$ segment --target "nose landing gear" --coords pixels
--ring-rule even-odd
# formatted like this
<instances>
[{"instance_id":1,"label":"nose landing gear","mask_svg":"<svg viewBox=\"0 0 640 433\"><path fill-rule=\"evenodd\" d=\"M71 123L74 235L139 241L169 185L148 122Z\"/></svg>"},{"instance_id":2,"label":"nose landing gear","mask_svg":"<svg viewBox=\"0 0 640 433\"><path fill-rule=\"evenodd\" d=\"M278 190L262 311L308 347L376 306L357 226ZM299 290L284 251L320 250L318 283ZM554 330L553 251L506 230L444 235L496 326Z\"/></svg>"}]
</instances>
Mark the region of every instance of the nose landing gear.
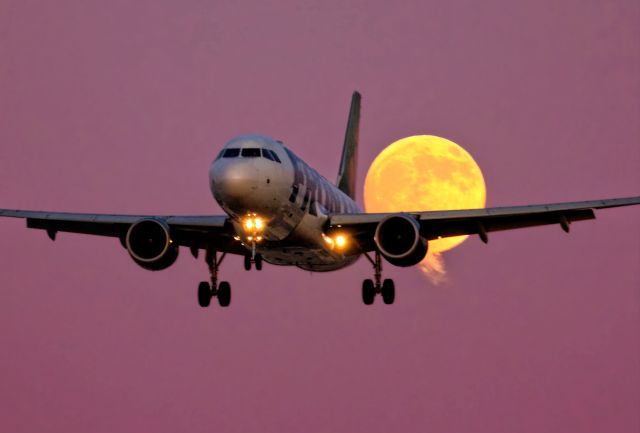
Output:
<instances>
[{"instance_id":1,"label":"nose landing gear","mask_svg":"<svg viewBox=\"0 0 640 433\"><path fill-rule=\"evenodd\" d=\"M362 300L365 305L372 305L377 294L381 294L384 303L389 305L394 303L395 297L395 285L393 279L385 279L382 282L382 262L379 251L375 251L375 259L371 259L369 255L365 253L365 256L374 267L374 280L368 279L364 279L362 286Z\"/></svg>"},{"instance_id":2,"label":"nose landing gear","mask_svg":"<svg viewBox=\"0 0 640 433\"><path fill-rule=\"evenodd\" d=\"M262 269L262 261L263 263L262 256L259 254L255 254L255 255L252 259L252 255L245 255L244 260L244 269L248 271L251 270L252 264L255 264L255 269L259 271Z\"/></svg>"},{"instance_id":3,"label":"nose landing gear","mask_svg":"<svg viewBox=\"0 0 640 433\"><path fill-rule=\"evenodd\" d=\"M218 258L217 252L209 249L207 249L205 260L209 268L211 279L211 283L204 281L199 283L197 295L199 305L204 308L209 307L212 297L216 297L220 306L223 307L229 307L231 300L231 288L229 283L225 281L221 281L218 285L217 276L218 278L218 268L222 262L226 254L225 252Z\"/></svg>"}]
</instances>

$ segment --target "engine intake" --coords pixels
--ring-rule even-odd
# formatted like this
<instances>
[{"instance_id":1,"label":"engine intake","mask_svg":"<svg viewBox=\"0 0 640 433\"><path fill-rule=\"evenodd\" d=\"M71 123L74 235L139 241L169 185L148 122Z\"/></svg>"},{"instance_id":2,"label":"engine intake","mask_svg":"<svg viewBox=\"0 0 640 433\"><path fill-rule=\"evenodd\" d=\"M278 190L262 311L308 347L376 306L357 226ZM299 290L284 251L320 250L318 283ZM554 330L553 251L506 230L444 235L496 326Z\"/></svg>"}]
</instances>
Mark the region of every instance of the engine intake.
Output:
<instances>
[{"instance_id":1,"label":"engine intake","mask_svg":"<svg viewBox=\"0 0 640 433\"><path fill-rule=\"evenodd\" d=\"M156 271L165 269L172 265L177 259L179 251L178 245L174 243L170 235L170 227L164 221L153 219L143 219L131 225L126 235L125 245L132 259L140 266L148 270Z\"/></svg>"},{"instance_id":2,"label":"engine intake","mask_svg":"<svg viewBox=\"0 0 640 433\"><path fill-rule=\"evenodd\" d=\"M405 214L396 214L385 217L378 225L375 232L374 240L380 252L387 261L392 264L397 266L406 267L414 265L423 260L426 255L428 247L428 242L420 233L420 226L418 221L414 218Z\"/></svg>"}]
</instances>

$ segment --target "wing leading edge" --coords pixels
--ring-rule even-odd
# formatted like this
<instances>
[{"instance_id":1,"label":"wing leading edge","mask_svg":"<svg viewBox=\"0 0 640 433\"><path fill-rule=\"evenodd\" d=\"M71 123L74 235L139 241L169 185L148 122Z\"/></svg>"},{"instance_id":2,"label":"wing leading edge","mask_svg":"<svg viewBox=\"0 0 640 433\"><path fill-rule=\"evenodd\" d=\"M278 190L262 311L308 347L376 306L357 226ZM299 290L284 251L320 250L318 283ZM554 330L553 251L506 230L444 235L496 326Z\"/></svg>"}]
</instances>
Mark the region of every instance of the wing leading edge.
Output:
<instances>
[{"instance_id":1,"label":"wing leading edge","mask_svg":"<svg viewBox=\"0 0 640 433\"><path fill-rule=\"evenodd\" d=\"M405 212L419 220L421 233L427 240L460 235L479 235L483 242L488 242L488 232L499 231L553 224L559 224L565 231L569 232L570 222L595 219L594 210L640 204L640 197L629 197L588 201L521 206L458 210L414 212ZM371 214L364 213L360 214L334 214L329 217L329 230L343 230L350 234L363 251L371 251L376 248L373 238L378 222L392 213L379 213Z\"/></svg>"}]
</instances>

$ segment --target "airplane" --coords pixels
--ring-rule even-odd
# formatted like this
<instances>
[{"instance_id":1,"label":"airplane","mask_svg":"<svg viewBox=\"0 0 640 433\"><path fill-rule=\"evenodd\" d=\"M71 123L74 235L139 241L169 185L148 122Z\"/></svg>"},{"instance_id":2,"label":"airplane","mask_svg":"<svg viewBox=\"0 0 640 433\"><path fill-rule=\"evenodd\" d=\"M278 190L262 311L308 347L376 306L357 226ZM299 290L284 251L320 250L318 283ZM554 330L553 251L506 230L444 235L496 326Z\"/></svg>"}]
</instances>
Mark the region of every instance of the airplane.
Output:
<instances>
[{"instance_id":1,"label":"airplane","mask_svg":"<svg viewBox=\"0 0 640 433\"><path fill-rule=\"evenodd\" d=\"M26 219L26 227L45 230L52 241L60 231L117 238L136 264L147 270L158 271L173 265L178 258L180 247L188 247L195 258L203 251L210 276L209 281L200 282L197 291L198 305L208 307L215 296L220 307L229 307L231 300L231 287L228 281L218 281L220 267L227 253L244 256L244 268L261 270L264 262L275 265L294 266L311 272L327 272L345 268L363 256L373 265L374 275L362 282L362 302L368 306L380 294L385 304L394 304L396 287L392 279L382 279L382 257L387 263L401 267L415 266L426 257L429 240L460 235L477 235L486 244L490 232L544 225L557 224L568 234L571 222L595 219L594 210L640 204L640 196L565 203L458 210L382 213L363 213L355 202L361 96L356 90L352 97L336 185L313 169L280 141L264 135L244 135L233 138L225 144L209 168L209 184L213 197L227 215L183 216L91 214L0 209L0 216Z\"/></svg>"}]
</instances>

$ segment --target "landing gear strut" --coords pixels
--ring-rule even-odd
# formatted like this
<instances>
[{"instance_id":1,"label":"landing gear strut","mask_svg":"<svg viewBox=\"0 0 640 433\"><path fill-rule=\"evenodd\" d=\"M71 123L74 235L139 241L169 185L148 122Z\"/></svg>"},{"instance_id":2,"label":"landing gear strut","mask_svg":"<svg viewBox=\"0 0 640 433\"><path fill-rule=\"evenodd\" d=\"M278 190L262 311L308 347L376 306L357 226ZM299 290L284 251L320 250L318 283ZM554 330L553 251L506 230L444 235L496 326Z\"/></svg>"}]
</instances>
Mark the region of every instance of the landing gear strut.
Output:
<instances>
[{"instance_id":1,"label":"landing gear strut","mask_svg":"<svg viewBox=\"0 0 640 433\"><path fill-rule=\"evenodd\" d=\"M385 279L382 282L382 260L379 252L375 250L375 255L373 260L366 252L365 256L374 267L374 280L368 279L364 280L362 286L362 298L365 305L369 305L373 304L376 295L381 293L384 304L393 304L395 299L395 285L392 279Z\"/></svg>"},{"instance_id":2,"label":"landing gear strut","mask_svg":"<svg viewBox=\"0 0 640 433\"><path fill-rule=\"evenodd\" d=\"M217 297L219 305L222 307L226 307L230 305L231 297L231 288L229 283L225 281L221 281L218 285L218 269L224 258L227 253L222 253L220 258L215 250L207 249L205 260L210 272L211 283L204 281L199 283L198 290L198 302L201 307L209 307L212 297Z\"/></svg>"}]
</instances>

